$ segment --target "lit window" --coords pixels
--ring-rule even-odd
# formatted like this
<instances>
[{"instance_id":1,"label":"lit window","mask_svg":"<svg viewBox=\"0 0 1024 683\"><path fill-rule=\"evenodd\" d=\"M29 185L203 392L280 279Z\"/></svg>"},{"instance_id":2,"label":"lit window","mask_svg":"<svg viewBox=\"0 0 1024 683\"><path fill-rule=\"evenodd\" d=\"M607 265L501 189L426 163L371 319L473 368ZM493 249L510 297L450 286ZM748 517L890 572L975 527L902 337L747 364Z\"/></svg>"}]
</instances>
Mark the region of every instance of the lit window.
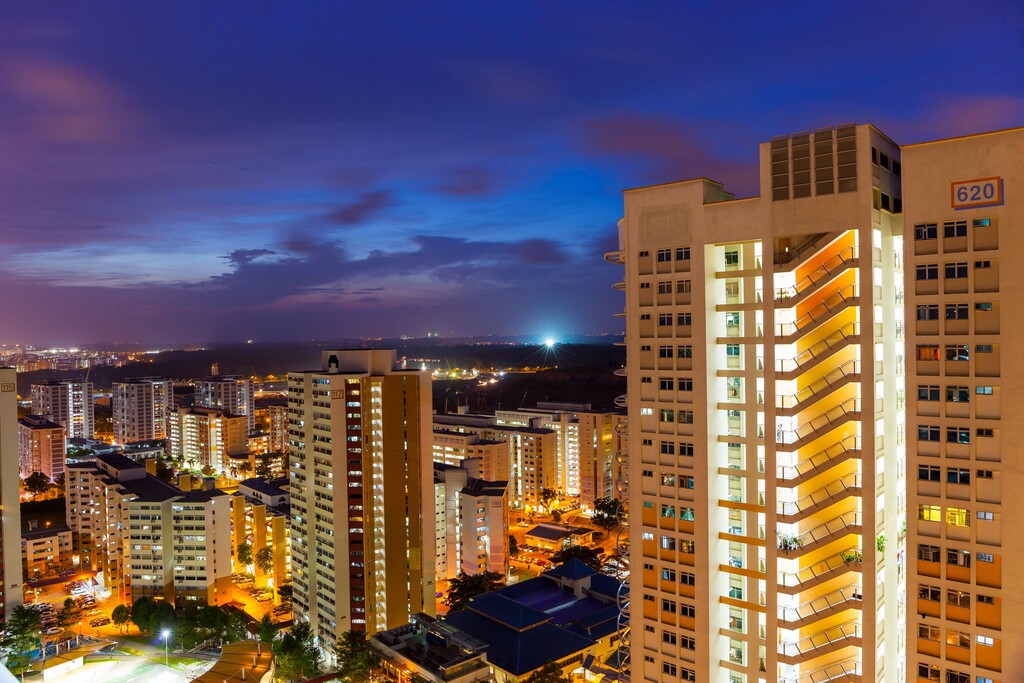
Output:
<instances>
[{"instance_id":1,"label":"lit window","mask_svg":"<svg viewBox=\"0 0 1024 683\"><path fill-rule=\"evenodd\" d=\"M918 515L918 519L924 521L931 521L936 522L941 521L941 507L934 505L919 505Z\"/></svg>"},{"instance_id":2,"label":"lit window","mask_svg":"<svg viewBox=\"0 0 1024 683\"><path fill-rule=\"evenodd\" d=\"M954 526L965 527L969 526L969 521L968 512L966 509L950 507L946 511L946 523Z\"/></svg>"}]
</instances>

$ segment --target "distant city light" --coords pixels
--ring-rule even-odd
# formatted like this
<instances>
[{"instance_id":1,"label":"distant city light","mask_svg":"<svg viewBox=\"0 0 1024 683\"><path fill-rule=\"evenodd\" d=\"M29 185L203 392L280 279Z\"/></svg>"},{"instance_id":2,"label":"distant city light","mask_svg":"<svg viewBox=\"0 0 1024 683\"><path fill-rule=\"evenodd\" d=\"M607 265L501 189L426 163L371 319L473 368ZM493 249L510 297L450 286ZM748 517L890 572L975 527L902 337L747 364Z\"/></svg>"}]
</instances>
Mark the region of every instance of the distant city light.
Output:
<instances>
[{"instance_id":1,"label":"distant city light","mask_svg":"<svg viewBox=\"0 0 1024 683\"><path fill-rule=\"evenodd\" d=\"M556 342L557 341L552 338L547 338L544 343L547 348L551 348L555 346Z\"/></svg>"}]
</instances>

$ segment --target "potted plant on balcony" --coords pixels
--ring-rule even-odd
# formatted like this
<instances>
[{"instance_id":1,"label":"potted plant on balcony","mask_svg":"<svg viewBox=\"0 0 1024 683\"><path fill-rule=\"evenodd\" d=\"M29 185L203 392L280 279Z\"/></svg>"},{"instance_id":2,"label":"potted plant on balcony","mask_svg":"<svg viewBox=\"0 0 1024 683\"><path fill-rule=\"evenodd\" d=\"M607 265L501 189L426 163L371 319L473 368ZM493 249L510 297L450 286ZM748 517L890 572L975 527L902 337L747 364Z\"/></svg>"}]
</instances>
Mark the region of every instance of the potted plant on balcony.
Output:
<instances>
[{"instance_id":1,"label":"potted plant on balcony","mask_svg":"<svg viewBox=\"0 0 1024 683\"><path fill-rule=\"evenodd\" d=\"M802 541L797 535L781 534L780 533L778 541L778 549L787 554L791 551L797 550L802 547Z\"/></svg>"},{"instance_id":2,"label":"potted plant on balcony","mask_svg":"<svg viewBox=\"0 0 1024 683\"><path fill-rule=\"evenodd\" d=\"M841 557L844 562L848 564L862 564L862 553L858 550L850 550L841 553Z\"/></svg>"}]
</instances>

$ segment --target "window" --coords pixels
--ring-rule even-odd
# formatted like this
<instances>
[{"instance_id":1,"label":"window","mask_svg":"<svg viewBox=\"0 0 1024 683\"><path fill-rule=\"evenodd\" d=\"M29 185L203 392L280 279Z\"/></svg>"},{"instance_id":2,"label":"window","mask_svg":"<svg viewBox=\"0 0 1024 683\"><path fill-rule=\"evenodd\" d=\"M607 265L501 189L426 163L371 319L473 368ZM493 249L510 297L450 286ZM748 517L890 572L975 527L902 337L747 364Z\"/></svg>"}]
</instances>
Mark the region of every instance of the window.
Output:
<instances>
[{"instance_id":1,"label":"window","mask_svg":"<svg viewBox=\"0 0 1024 683\"><path fill-rule=\"evenodd\" d=\"M675 446L674 442L662 441L660 444L660 450L661 454L670 455L674 455L675 451Z\"/></svg>"},{"instance_id":2,"label":"window","mask_svg":"<svg viewBox=\"0 0 1024 683\"><path fill-rule=\"evenodd\" d=\"M674 582L676 579L676 570L672 569L663 568L661 572L661 577L663 580L672 581Z\"/></svg>"},{"instance_id":3,"label":"window","mask_svg":"<svg viewBox=\"0 0 1024 683\"><path fill-rule=\"evenodd\" d=\"M967 225L965 220L963 221L953 221L944 223L944 238L966 237L967 233Z\"/></svg>"},{"instance_id":4,"label":"window","mask_svg":"<svg viewBox=\"0 0 1024 683\"><path fill-rule=\"evenodd\" d=\"M641 410L641 415L644 416L648 416L653 415L653 408L647 407L642 407Z\"/></svg>"},{"instance_id":5,"label":"window","mask_svg":"<svg viewBox=\"0 0 1024 683\"><path fill-rule=\"evenodd\" d=\"M675 475L671 474L661 474L661 485L666 486L675 486Z\"/></svg>"},{"instance_id":6,"label":"window","mask_svg":"<svg viewBox=\"0 0 1024 683\"><path fill-rule=\"evenodd\" d=\"M684 572L680 574L680 578L679 582L683 585L694 586L695 584L695 574L691 573Z\"/></svg>"},{"instance_id":7,"label":"window","mask_svg":"<svg viewBox=\"0 0 1024 683\"><path fill-rule=\"evenodd\" d=\"M975 311L992 311L992 302L979 302L975 304Z\"/></svg>"},{"instance_id":8,"label":"window","mask_svg":"<svg viewBox=\"0 0 1024 683\"><path fill-rule=\"evenodd\" d=\"M733 265L738 265L739 261L739 250L727 250L725 253L725 262L726 266Z\"/></svg>"},{"instance_id":9,"label":"window","mask_svg":"<svg viewBox=\"0 0 1024 683\"><path fill-rule=\"evenodd\" d=\"M646 478L652 478L654 475L653 470L643 470L642 472L642 476Z\"/></svg>"},{"instance_id":10,"label":"window","mask_svg":"<svg viewBox=\"0 0 1024 683\"><path fill-rule=\"evenodd\" d=\"M695 553L695 542L690 540L680 540L679 553L691 555Z\"/></svg>"},{"instance_id":11,"label":"window","mask_svg":"<svg viewBox=\"0 0 1024 683\"><path fill-rule=\"evenodd\" d=\"M976 345L976 353L992 353L993 350L993 346L989 344L983 344L979 345Z\"/></svg>"},{"instance_id":12,"label":"window","mask_svg":"<svg viewBox=\"0 0 1024 683\"><path fill-rule=\"evenodd\" d=\"M922 465L919 468L919 481L941 481L941 471L938 466Z\"/></svg>"},{"instance_id":13,"label":"window","mask_svg":"<svg viewBox=\"0 0 1024 683\"><path fill-rule=\"evenodd\" d=\"M970 607L971 597L970 593L952 589L947 589L947 604L954 606L968 608Z\"/></svg>"},{"instance_id":14,"label":"window","mask_svg":"<svg viewBox=\"0 0 1024 683\"><path fill-rule=\"evenodd\" d=\"M659 378L659 389L662 390L669 390L669 391L674 389L674 379L670 378Z\"/></svg>"},{"instance_id":15,"label":"window","mask_svg":"<svg viewBox=\"0 0 1024 683\"><path fill-rule=\"evenodd\" d=\"M672 258L672 249L659 249L657 252L657 262L671 262Z\"/></svg>"},{"instance_id":16,"label":"window","mask_svg":"<svg viewBox=\"0 0 1024 683\"><path fill-rule=\"evenodd\" d=\"M650 289L651 287L651 283L649 282L642 282L638 285L640 289Z\"/></svg>"},{"instance_id":17,"label":"window","mask_svg":"<svg viewBox=\"0 0 1024 683\"><path fill-rule=\"evenodd\" d=\"M986 511L978 511L976 515L977 519L985 521L994 521L994 513Z\"/></svg>"},{"instance_id":18,"label":"window","mask_svg":"<svg viewBox=\"0 0 1024 683\"><path fill-rule=\"evenodd\" d=\"M939 314L938 305L917 305L917 320L939 320Z\"/></svg>"},{"instance_id":19,"label":"window","mask_svg":"<svg viewBox=\"0 0 1024 683\"><path fill-rule=\"evenodd\" d=\"M649 376L645 376L641 377L641 383L645 384L650 383L652 383L652 378Z\"/></svg>"},{"instance_id":20,"label":"window","mask_svg":"<svg viewBox=\"0 0 1024 683\"><path fill-rule=\"evenodd\" d=\"M692 443L679 442L679 455L684 456L693 456L694 452L694 447Z\"/></svg>"},{"instance_id":21,"label":"window","mask_svg":"<svg viewBox=\"0 0 1024 683\"><path fill-rule=\"evenodd\" d=\"M940 390L939 386L931 385L918 385L918 401L939 401Z\"/></svg>"},{"instance_id":22,"label":"window","mask_svg":"<svg viewBox=\"0 0 1024 683\"><path fill-rule=\"evenodd\" d=\"M947 549L947 564L962 567L971 567L971 555L970 551L951 549Z\"/></svg>"},{"instance_id":23,"label":"window","mask_svg":"<svg viewBox=\"0 0 1024 683\"><path fill-rule=\"evenodd\" d=\"M681 280L676 283L676 293L689 293L691 290L691 280Z\"/></svg>"},{"instance_id":24,"label":"window","mask_svg":"<svg viewBox=\"0 0 1024 683\"><path fill-rule=\"evenodd\" d=\"M968 512L966 509L950 507L946 511L946 523L955 526L965 527L969 526L969 521Z\"/></svg>"},{"instance_id":25,"label":"window","mask_svg":"<svg viewBox=\"0 0 1024 683\"><path fill-rule=\"evenodd\" d=\"M945 345L945 359L948 361L969 361L970 353L968 345Z\"/></svg>"},{"instance_id":26,"label":"window","mask_svg":"<svg viewBox=\"0 0 1024 683\"><path fill-rule=\"evenodd\" d=\"M940 431L938 426L932 426L922 425L918 427L918 437L919 441L940 441Z\"/></svg>"},{"instance_id":27,"label":"window","mask_svg":"<svg viewBox=\"0 0 1024 683\"><path fill-rule=\"evenodd\" d=\"M647 352L651 351L651 346L649 345L641 345L640 349L642 353L643 352Z\"/></svg>"},{"instance_id":28,"label":"window","mask_svg":"<svg viewBox=\"0 0 1024 683\"><path fill-rule=\"evenodd\" d=\"M969 402L970 392L969 387L965 386L952 385L946 387L946 402Z\"/></svg>"},{"instance_id":29,"label":"window","mask_svg":"<svg viewBox=\"0 0 1024 683\"><path fill-rule=\"evenodd\" d=\"M947 434L946 439L947 443L953 443L970 444L970 430L965 428L948 427L947 430Z\"/></svg>"},{"instance_id":30,"label":"window","mask_svg":"<svg viewBox=\"0 0 1024 683\"><path fill-rule=\"evenodd\" d=\"M693 489L694 487L694 477L687 475L680 478L680 488Z\"/></svg>"},{"instance_id":31,"label":"window","mask_svg":"<svg viewBox=\"0 0 1024 683\"><path fill-rule=\"evenodd\" d=\"M968 320L968 304L964 303L959 304L946 304L945 309L945 320Z\"/></svg>"},{"instance_id":32,"label":"window","mask_svg":"<svg viewBox=\"0 0 1024 683\"><path fill-rule=\"evenodd\" d=\"M940 602L941 590L939 587L922 584L919 585L918 594L919 599L936 602Z\"/></svg>"},{"instance_id":33,"label":"window","mask_svg":"<svg viewBox=\"0 0 1024 683\"><path fill-rule=\"evenodd\" d=\"M994 605L994 596L977 595L977 602L981 604Z\"/></svg>"},{"instance_id":34,"label":"window","mask_svg":"<svg viewBox=\"0 0 1024 683\"><path fill-rule=\"evenodd\" d=\"M685 668L683 668L680 675L680 679L688 683L692 683L696 681L696 675L695 671Z\"/></svg>"},{"instance_id":35,"label":"window","mask_svg":"<svg viewBox=\"0 0 1024 683\"><path fill-rule=\"evenodd\" d=\"M983 553L979 552L976 556L978 561L981 562L990 563L994 562L994 558L993 554L987 553Z\"/></svg>"},{"instance_id":36,"label":"window","mask_svg":"<svg viewBox=\"0 0 1024 683\"><path fill-rule=\"evenodd\" d=\"M672 551L676 550L676 539L670 536L662 535L661 538L660 547L663 549Z\"/></svg>"},{"instance_id":37,"label":"window","mask_svg":"<svg viewBox=\"0 0 1024 683\"><path fill-rule=\"evenodd\" d=\"M672 324L673 318L672 314L659 314L659 320L658 322L659 326L671 326Z\"/></svg>"},{"instance_id":38,"label":"window","mask_svg":"<svg viewBox=\"0 0 1024 683\"><path fill-rule=\"evenodd\" d=\"M645 250L638 253L639 257L648 257L649 255L649 251Z\"/></svg>"},{"instance_id":39,"label":"window","mask_svg":"<svg viewBox=\"0 0 1024 683\"><path fill-rule=\"evenodd\" d=\"M928 240L937 238L937 224L933 223L921 224L916 225L914 230L915 240Z\"/></svg>"},{"instance_id":40,"label":"window","mask_svg":"<svg viewBox=\"0 0 1024 683\"><path fill-rule=\"evenodd\" d=\"M939 361L939 347L936 345L917 345L917 361Z\"/></svg>"},{"instance_id":41,"label":"window","mask_svg":"<svg viewBox=\"0 0 1024 683\"><path fill-rule=\"evenodd\" d=\"M686 521L694 521L694 508L686 507L679 507L679 519Z\"/></svg>"},{"instance_id":42,"label":"window","mask_svg":"<svg viewBox=\"0 0 1024 683\"><path fill-rule=\"evenodd\" d=\"M979 479L993 479L994 475L993 470L984 470L980 469L976 471L976 477Z\"/></svg>"},{"instance_id":43,"label":"window","mask_svg":"<svg viewBox=\"0 0 1024 683\"><path fill-rule=\"evenodd\" d=\"M669 345L663 345L659 347L659 358L672 358L673 354L673 347Z\"/></svg>"},{"instance_id":44,"label":"window","mask_svg":"<svg viewBox=\"0 0 1024 683\"><path fill-rule=\"evenodd\" d=\"M692 346L687 345L683 345L678 347L677 352L677 358L692 358Z\"/></svg>"},{"instance_id":45,"label":"window","mask_svg":"<svg viewBox=\"0 0 1024 683\"><path fill-rule=\"evenodd\" d=\"M967 262L953 262L951 263L946 263L944 269L944 275L946 279L959 279L967 277Z\"/></svg>"},{"instance_id":46,"label":"window","mask_svg":"<svg viewBox=\"0 0 1024 683\"><path fill-rule=\"evenodd\" d=\"M687 636L680 636L680 645L683 649L694 650L695 648L695 639L691 637Z\"/></svg>"},{"instance_id":47,"label":"window","mask_svg":"<svg viewBox=\"0 0 1024 683\"><path fill-rule=\"evenodd\" d=\"M673 677L677 676L677 669L676 665L668 662L663 662L662 666L662 670L663 674L668 675Z\"/></svg>"},{"instance_id":48,"label":"window","mask_svg":"<svg viewBox=\"0 0 1024 683\"><path fill-rule=\"evenodd\" d=\"M939 640L941 632L940 628L936 626L925 624L921 624L919 627L919 638L928 640L937 641Z\"/></svg>"},{"instance_id":49,"label":"window","mask_svg":"<svg viewBox=\"0 0 1024 683\"><path fill-rule=\"evenodd\" d=\"M993 387L989 386L977 386L975 389L975 394L980 395L993 395Z\"/></svg>"},{"instance_id":50,"label":"window","mask_svg":"<svg viewBox=\"0 0 1024 683\"><path fill-rule=\"evenodd\" d=\"M675 602L667 599L662 599L662 610L673 614L677 612L677 606Z\"/></svg>"},{"instance_id":51,"label":"window","mask_svg":"<svg viewBox=\"0 0 1024 683\"><path fill-rule=\"evenodd\" d=\"M682 247L676 249L676 261L686 261L690 260L690 247Z\"/></svg>"},{"instance_id":52,"label":"window","mask_svg":"<svg viewBox=\"0 0 1024 683\"><path fill-rule=\"evenodd\" d=\"M940 681L940 671L938 666L925 664L918 664L918 677L930 681Z\"/></svg>"},{"instance_id":53,"label":"window","mask_svg":"<svg viewBox=\"0 0 1024 683\"><path fill-rule=\"evenodd\" d=\"M658 281L658 294L672 294L672 281Z\"/></svg>"},{"instance_id":54,"label":"window","mask_svg":"<svg viewBox=\"0 0 1024 683\"><path fill-rule=\"evenodd\" d=\"M948 632L946 641L948 645L965 648L969 648L970 644L970 640L968 635L961 632L950 630Z\"/></svg>"},{"instance_id":55,"label":"window","mask_svg":"<svg viewBox=\"0 0 1024 683\"><path fill-rule=\"evenodd\" d=\"M692 325L692 317L691 313L678 313L677 316L677 325L682 326L688 326Z\"/></svg>"},{"instance_id":56,"label":"window","mask_svg":"<svg viewBox=\"0 0 1024 683\"><path fill-rule=\"evenodd\" d=\"M685 410L681 410L679 413L679 422L683 424L693 424L693 411Z\"/></svg>"},{"instance_id":57,"label":"window","mask_svg":"<svg viewBox=\"0 0 1024 683\"><path fill-rule=\"evenodd\" d=\"M938 269L937 264L921 264L916 267L916 280L938 280Z\"/></svg>"},{"instance_id":58,"label":"window","mask_svg":"<svg viewBox=\"0 0 1024 683\"><path fill-rule=\"evenodd\" d=\"M662 642L672 645L677 645L677 639L676 634L665 631L662 634Z\"/></svg>"},{"instance_id":59,"label":"window","mask_svg":"<svg viewBox=\"0 0 1024 683\"><path fill-rule=\"evenodd\" d=\"M934 562L940 562L940 548L937 546L922 544L918 544L918 559L923 561Z\"/></svg>"},{"instance_id":60,"label":"window","mask_svg":"<svg viewBox=\"0 0 1024 683\"><path fill-rule=\"evenodd\" d=\"M947 483L958 484L970 484L970 470L959 468L947 468Z\"/></svg>"},{"instance_id":61,"label":"window","mask_svg":"<svg viewBox=\"0 0 1024 683\"><path fill-rule=\"evenodd\" d=\"M919 505L918 515L918 519L924 521L931 521L936 522L941 521L941 507L936 505L923 505Z\"/></svg>"},{"instance_id":62,"label":"window","mask_svg":"<svg viewBox=\"0 0 1024 683\"><path fill-rule=\"evenodd\" d=\"M726 350L727 356L732 357L738 357L740 354L740 346L737 344L726 344Z\"/></svg>"},{"instance_id":63,"label":"window","mask_svg":"<svg viewBox=\"0 0 1024 683\"><path fill-rule=\"evenodd\" d=\"M991 268L991 262L988 260L981 260L973 262L975 269L987 269Z\"/></svg>"},{"instance_id":64,"label":"window","mask_svg":"<svg viewBox=\"0 0 1024 683\"><path fill-rule=\"evenodd\" d=\"M976 637L976 641L979 645L990 646L988 647L994 646L994 639L991 637L979 635Z\"/></svg>"},{"instance_id":65,"label":"window","mask_svg":"<svg viewBox=\"0 0 1024 683\"><path fill-rule=\"evenodd\" d=\"M687 617L695 617L695 607L690 605L680 604L680 615Z\"/></svg>"},{"instance_id":66,"label":"window","mask_svg":"<svg viewBox=\"0 0 1024 683\"><path fill-rule=\"evenodd\" d=\"M973 220L973 228L987 227L991 227L991 219L986 217L987 218L978 218Z\"/></svg>"},{"instance_id":67,"label":"window","mask_svg":"<svg viewBox=\"0 0 1024 683\"><path fill-rule=\"evenodd\" d=\"M679 391L684 391L689 392L693 390L693 384L692 379L684 378L678 380L678 387Z\"/></svg>"}]
</instances>

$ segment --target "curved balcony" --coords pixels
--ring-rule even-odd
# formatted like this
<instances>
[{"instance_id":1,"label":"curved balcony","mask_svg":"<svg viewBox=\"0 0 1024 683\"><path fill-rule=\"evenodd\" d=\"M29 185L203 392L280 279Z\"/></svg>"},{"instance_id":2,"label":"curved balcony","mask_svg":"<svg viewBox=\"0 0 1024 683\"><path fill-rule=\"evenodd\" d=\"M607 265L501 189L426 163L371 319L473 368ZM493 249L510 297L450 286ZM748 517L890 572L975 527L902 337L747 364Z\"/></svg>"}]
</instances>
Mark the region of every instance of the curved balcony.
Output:
<instances>
[{"instance_id":1,"label":"curved balcony","mask_svg":"<svg viewBox=\"0 0 1024 683\"><path fill-rule=\"evenodd\" d=\"M846 573L860 573L862 568L862 554L859 548L851 547L795 572L778 571L777 586L779 591L788 594L796 594L814 587Z\"/></svg>"},{"instance_id":2,"label":"curved balcony","mask_svg":"<svg viewBox=\"0 0 1024 683\"><path fill-rule=\"evenodd\" d=\"M610 263L618 265L625 265L625 251L618 250L604 253L604 260Z\"/></svg>"},{"instance_id":3,"label":"curved balcony","mask_svg":"<svg viewBox=\"0 0 1024 683\"><path fill-rule=\"evenodd\" d=\"M795 557L816 550L829 543L852 534L860 535L862 533L861 514L856 511L850 511L815 527L791 537L779 537L779 551L787 557Z\"/></svg>"},{"instance_id":4,"label":"curved balcony","mask_svg":"<svg viewBox=\"0 0 1024 683\"><path fill-rule=\"evenodd\" d=\"M794 357L785 359L776 359L775 365L777 379L785 380L794 379L807 370L816 366L823 361L849 345L860 343L859 323L851 322L834 331Z\"/></svg>"},{"instance_id":5,"label":"curved balcony","mask_svg":"<svg viewBox=\"0 0 1024 683\"><path fill-rule=\"evenodd\" d=\"M776 438L777 450L784 451L795 451L829 432L844 423L860 419L860 399L851 398L806 422L795 430L776 429Z\"/></svg>"},{"instance_id":6,"label":"curved balcony","mask_svg":"<svg viewBox=\"0 0 1024 683\"><path fill-rule=\"evenodd\" d=\"M779 501L778 506L779 521L785 523L792 523L819 511L825 509L833 504L851 496L859 496L861 492L861 474L851 473L820 488L802 497L796 501L787 502Z\"/></svg>"},{"instance_id":7,"label":"curved balcony","mask_svg":"<svg viewBox=\"0 0 1024 683\"><path fill-rule=\"evenodd\" d=\"M775 292L776 308L785 307L792 307L845 271L857 267L859 261L857 257L857 247L851 247L839 252L825 261L816 269L802 278L792 286L777 288Z\"/></svg>"},{"instance_id":8,"label":"curved balcony","mask_svg":"<svg viewBox=\"0 0 1024 683\"><path fill-rule=\"evenodd\" d=\"M621 408L626 408L628 405L628 394L624 394L616 397L613 401L614 405Z\"/></svg>"},{"instance_id":9,"label":"curved balcony","mask_svg":"<svg viewBox=\"0 0 1024 683\"><path fill-rule=\"evenodd\" d=\"M781 465L777 467L778 486L789 487L795 486L850 458L859 458L861 454L859 437L849 436L813 455L800 461L795 465Z\"/></svg>"},{"instance_id":10,"label":"curved balcony","mask_svg":"<svg viewBox=\"0 0 1024 683\"><path fill-rule=\"evenodd\" d=\"M626 283L623 281L619 281L612 284L611 289L619 291L625 291L626 287Z\"/></svg>"},{"instance_id":11,"label":"curved balcony","mask_svg":"<svg viewBox=\"0 0 1024 683\"><path fill-rule=\"evenodd\" d=\"M627 377L627 369L624 367L614 369L612 374L616 376L623 377Z\"/></svg>"},{"instance_id":12,"label":"curved balcony","mask_svg":"<svg viewBox=\"0 0 1024 683\"><path fill-rule=\"evenodd\" d=\"M779 660L784 663L791 664L799 664L849 646L860 647L862 633L860 625L857 621L850 621L811 635L805 636L793 643L779 643Z\"/></svg>"},{"instance_id":13,"label":"curved balcony","mask_svg":"<svg viewBox=\"0 0 1024 683\"><path fill-rule=\"evenodd\" d=\"M790 323L777 323L775 331L776 343L792 343L835 316L842 311L848 308L859 304L859 289L857 285L850 284L834 292L794 322Z\"/></svg>"},{"instance_id":14,"label":"curved balcony","mask_svg":"<svg viewBox=\"0 0 1024 683\"><path fill-rule=\"evenodd\" d=\"M860 585L854 584L836 590L801 604L797 607L780 607L778 611L778 617L781 622L785 622L783 628L796 630L806 625L849 609L862 609L862 594Z\"/></svg>"},{"instance_id":15,"label":"curved balcony","mask_svg":"<svg viewBox=\"0 0 1024 683\"><path fill-rule=\"evenodd\" d=\"M623 318L626 316L626 311L624 310L612 314L612 317L616 317Z\"/></svg>"},{"instance_id":16,"label":"curved balcony","mask_svg":"<svg viewBox=\"0 0 1024 683\"><path fill-rule=\"evenodd\" d=\"M795 415L827 395L846 385L860 380L860 362L855 360L850 360L837 367L794 394L776 396L777 415Z\"/></svg>"},{"instance_id":17,"label":"curved balcony","mask_svg":"<svg viewBox=\"0 0 1024 683\"><path fill-rule=\"evenodd\" d=\"M804 673L795 678L780 678L778 683L862 683L862 666L859 660L851 658L840 662L835 663L814 671Z\"/></svg>"}]
</instances>

